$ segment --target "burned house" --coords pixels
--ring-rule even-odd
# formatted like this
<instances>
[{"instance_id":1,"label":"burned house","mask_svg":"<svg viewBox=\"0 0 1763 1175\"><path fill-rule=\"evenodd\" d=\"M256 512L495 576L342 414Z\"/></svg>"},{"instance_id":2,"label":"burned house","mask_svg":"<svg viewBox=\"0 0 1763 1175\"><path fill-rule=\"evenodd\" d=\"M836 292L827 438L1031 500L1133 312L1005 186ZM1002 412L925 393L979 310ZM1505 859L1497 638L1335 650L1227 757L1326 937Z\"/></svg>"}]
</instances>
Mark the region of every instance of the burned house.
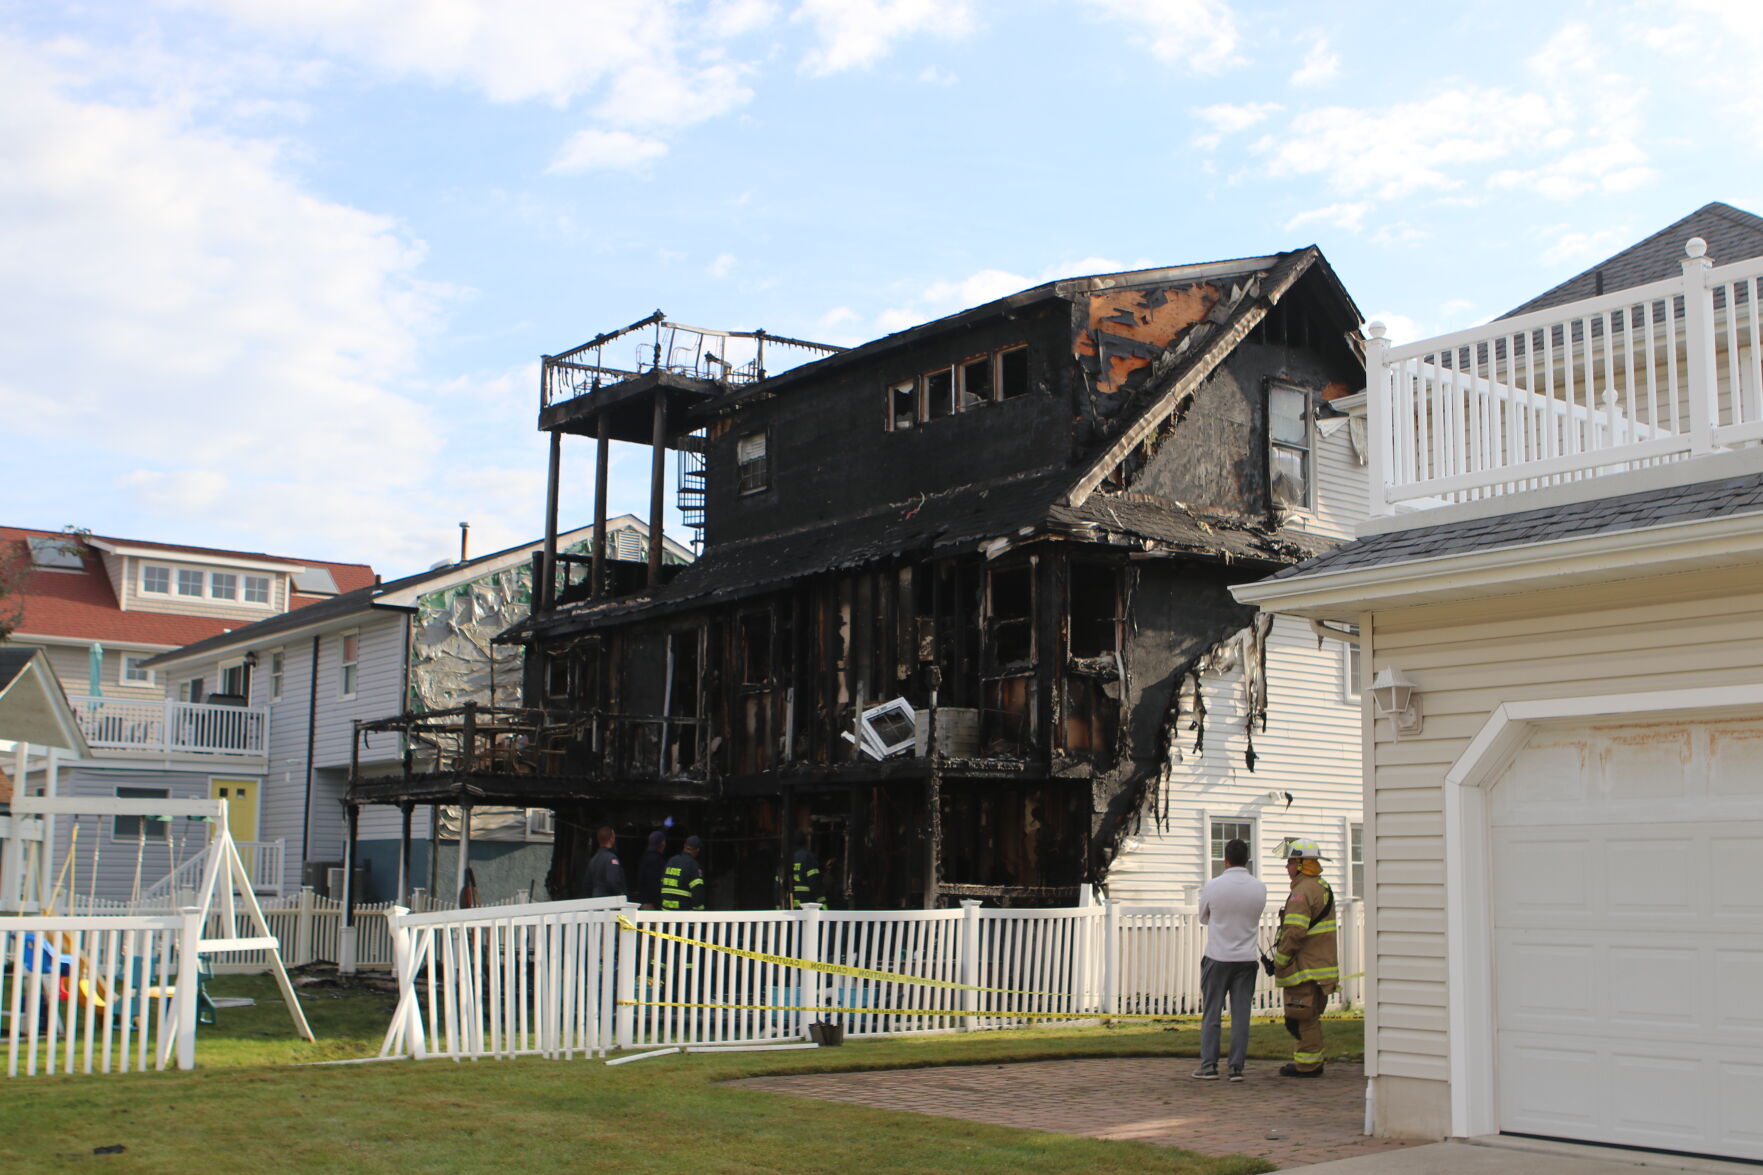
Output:
<instances>
[{"instance_id":1,"label":"burned house","mask_svg":"<svg viewBox=\"0 0 1763 1175\"><path fill-rule=\"evenodd\" d=\"M703 539L700 558L677 568L547 552L532 616L501 637L526 649L524 710L472 716L472 733L402 728L416 741L455 749L405 778L357 783L354 802L546 804L561 817L551 884L560 897L593 825L612 824L635 845L661 823L705 834L713 906L775 906L790 846L807 835L826 864L835 904L878 908L932 906L974 896L1005 905L1064 905L1107 875L1124 838L1167 807L1171 764L1206 737L1201 669L1229 646L1250 663L1263 656L1266 625L1228 591L1333 545L1315 519L1316 441L1323 426L1347 420L1333 405L1364 387L1357 310L1319 251L1309 248L1279 255L1055 281L849 350L676 327L657 315L546 361L539 427L551 433L551 533L565 437L596 438L600 514L610 439L655 446L651 528L660 525L664 450L677 453L682 508ZM1243 721L1266 723L1264 688ZM786 353L809 361L768 371Z\"/></svg>"}]
</instances>

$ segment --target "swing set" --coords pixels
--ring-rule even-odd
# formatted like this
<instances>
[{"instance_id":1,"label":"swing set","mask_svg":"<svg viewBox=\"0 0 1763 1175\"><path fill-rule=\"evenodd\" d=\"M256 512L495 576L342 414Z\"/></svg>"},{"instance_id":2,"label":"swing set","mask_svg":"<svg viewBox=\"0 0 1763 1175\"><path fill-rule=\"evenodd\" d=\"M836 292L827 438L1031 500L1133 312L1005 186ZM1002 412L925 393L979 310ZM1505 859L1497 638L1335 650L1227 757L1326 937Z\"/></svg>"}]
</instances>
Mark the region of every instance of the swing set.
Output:
<instances>
[{"instance_id":1,"label":"swing set","mask_svg":"<svg viewBox=\"0 0 1763 1175\"><path fill-rule=\"evenodd\" d=\"M42 912L51 916L67 881L70 904L78 910L77 846L80 816L139 818L131 907L140 900L140 877L146 850L148 820L168 823L184 817L183 837L177 838L167 829L169 876L175 876L188 849L190 825L200 823L210 828L207 861L189 904L198 908L204 928L218 908L226 936L198 940L198 956L238 951L264 951L298 1035L309 1041L315 1040L288 977L277 937L271 932L229 828L226 799L198 799L14 796L11 802L14 815L64 815L73 818L68 853ZM63 957L75 981L67 984L67 997L102 1008L111 996L87 959L74 953L71 936L51 932L47 946ZM102 836L94 836L90 868L92 898L97 890ZM22 862L27 848L16 823L8 858ZM239 913L246 915L255 934L239 935ZM46 844L37 851L51 852Z\"/></svg>"}]
</instances>

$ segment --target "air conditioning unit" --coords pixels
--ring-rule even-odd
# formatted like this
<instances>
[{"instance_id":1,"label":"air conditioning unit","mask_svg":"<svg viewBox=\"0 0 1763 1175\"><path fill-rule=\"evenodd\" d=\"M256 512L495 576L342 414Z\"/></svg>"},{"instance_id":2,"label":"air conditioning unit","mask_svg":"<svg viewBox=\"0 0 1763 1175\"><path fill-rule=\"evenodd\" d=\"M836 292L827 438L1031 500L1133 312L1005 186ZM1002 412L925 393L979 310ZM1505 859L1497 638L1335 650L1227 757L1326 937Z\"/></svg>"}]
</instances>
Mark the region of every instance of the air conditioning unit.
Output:
<instances>
[{"instance_id":1,"label":"air conditioning unit","mask_svg":"<svg viewBox=\"0 0 1763 1175\"><path fill-rule=\"evenodd\" d=\"M548 808L527 808L526 812L527 832L528 836L553 836L555 832L555 812Z\"/></svg>"},{"instance_id":2,"label":"air conditioning unit","mask_svg":"<svg viewBox=\"0 0 1763 1175\"><path fill-rule=\"evenodd\" d=\"M341 901L344 896L344 869L340 866L326 868L327 896L334 901ZM365 864L355 868L354 883L354 897L357 902L365 901L371 881L370 866Z\"/></svg>"}]
</instances>

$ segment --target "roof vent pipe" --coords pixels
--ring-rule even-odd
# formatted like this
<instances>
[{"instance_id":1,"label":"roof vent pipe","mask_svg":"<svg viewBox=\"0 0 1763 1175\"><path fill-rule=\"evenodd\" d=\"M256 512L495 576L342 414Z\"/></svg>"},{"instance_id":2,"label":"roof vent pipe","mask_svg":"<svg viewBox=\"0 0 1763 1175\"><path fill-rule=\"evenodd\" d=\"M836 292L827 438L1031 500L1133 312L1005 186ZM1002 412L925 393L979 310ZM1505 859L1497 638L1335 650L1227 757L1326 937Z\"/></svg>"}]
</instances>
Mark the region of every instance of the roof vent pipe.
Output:
<instances>
[{"instance_id":1,"label":"roof vent pipe","mask_svg":"<svg viewBox=\"0 0 1763 1175\"><path fill-rule=\"evenodd\" d=\"M470 522L462 521L458 524L460 529L460 543L459 562L464 563L468 560Z\"/></svg>"}]
</instances>

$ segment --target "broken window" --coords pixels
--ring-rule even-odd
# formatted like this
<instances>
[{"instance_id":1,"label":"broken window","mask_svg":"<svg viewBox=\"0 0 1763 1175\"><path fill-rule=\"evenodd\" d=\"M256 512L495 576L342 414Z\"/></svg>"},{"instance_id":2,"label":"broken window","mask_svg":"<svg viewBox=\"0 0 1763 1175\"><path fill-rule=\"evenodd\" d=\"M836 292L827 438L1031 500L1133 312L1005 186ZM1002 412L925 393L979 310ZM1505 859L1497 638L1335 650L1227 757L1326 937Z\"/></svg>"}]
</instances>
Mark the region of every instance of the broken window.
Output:
<instances>
[{"instance_id":1,"label":"broken window","mask_svg":"<svg viewBox=\"0 0 1763 1175\"><path fill-rule=\"evenodd\" d=\"M769 685L771 674L771 618L769 612L754 612L742 616L739 621L741 682L748 685Z\"/></svg>"},{"instance_id":2,"label":"broken window","mask_svg":"<svg viewBox=\"0 0 1763 1175\"><path fill-rule=\"evenodd\" d=\"M1095 676L1073 675L1066 679L1063 740L1067 753L1109 756L1114 751L1118 726L1119 702L1110 692L1108 683Z\"/></svg>"},{"instance_id":3,"label":"broken window","mask_svg":"<svg viewBox=\"0 0 1763 1175\"><path fill-rule=\"evenodd\" d=\"M998 356L997 395L998 400L1005 400L1025 394L1029 390L1028 367L1028 352L1025 346L1002 351Z\"/></svg>"},{"instance_id":4,"label":"broken window","mask_svg":"<svg viewBox=\"0 0 1763 1175\"><path fill-rule=\"evenodd\" d=\"M946 368L928 373L923 377L924 395L926 407L925 415L927 420L935 420L947 417L955 411L954 392L954 368Z\"/></svg>"},{"instance_id":5,"label":"broken window","mask_svg":"<svg viewBox=\"0 0 1763 1175\"><path fill-rule=\"evenodd\" d=\"M984 703L981 715L981 743L987 755L1021 755L1027 753L1031 728L1030 723L1034 691L1034 679L1029 676L1013 676L990 680L984 683Z\"/></svg>"},{"instance_id":6,"label":"broken window","mask_svg":"<svg viewBox=\"0 0 1763 1175\"><path fill-rule=\"evenodd\" d=\"M1034 658L1033 629L1033 595L1032 566L1009 569L995 569L989 575L988 624L988 645L993 667L1000 667L1030 663Z\"/></svg>"},{"instance_id":7,"label":"broken window","mask_svg":"<svg viewBox=\"0 0 1763 1175\"><path fill-rule=\"evenodd\" d=\"M1071 566L1069 582L1069 635L1070 657L1082 659L1108 657L1118 650L1119 585L1117 570L1108 565L1076 563Z\"/></svg>"},{"instance_id":8,"label":"broken window","mask_svg":"<svg viewBox=\"0 0 1763 1175\"><path fill-rule=\"evenodd\" d=\"M1270 448L1269 481L1272 504L1275 509L1294 510L1307 508L1310 503L1312 449L1310 399L1307 390L1283 385L1269 387L1268 404Z\"/></svg>"},{"instance_id":9,"label":"broken window","mask_svg":"<svg viewBox=\"0 0 1763 1175\"><path fill-rule=\"evenodd\" d=\"M1254 835L1254 822L1250 820L1211 820L1210 825L1210 877L1217 877L1229 867L1224 856L1225 845L1232 840L1243 840L1249 847L1247 869L1254 874L1256 857Z\"/></svg>"},{"instance_id":10,"label":"broken window","mask_svg":"<svg viewBox=\"0 0 1763 1175\"><path fill-rule=\"evenodd\" d=\"M553 700L566 700L571 697L570 666L569 658L563 653L553 653L546 658L546 696Z\"/></svg>"},{"instance_id":11,"label":"broken window","mask_svg":"<svg viewBox=\"0 0 1763 1175\"><path fill-rule=\"evenodd\" d=\"M737 445L738 492L744 494L764 490L769 485L769 467L767 449L767 438L765 432L757 432L739 438Z\"/></svg>"},{"instance_id":12,"label":"broken window","mask_svg":"<svg viewBox=\"0 0 1763 1175\"><path fill-rule=\"evenodd\" d=\"M906 379L889 385L888 396L889 428L893 431L903 431L911 429L918 420L917 379Z\"/></svg>"},{"instance_id":13,"label":"broken window","mask_svg":"<svg viewBox=\"0 0 1763 1175\"><path fill-rule=\"evenodd\" d=\"M963 363L960 369L960 388L959 405L962 411L988 403L993 397L993 356L986 356Z\"/></svg>"}]
</instances>

